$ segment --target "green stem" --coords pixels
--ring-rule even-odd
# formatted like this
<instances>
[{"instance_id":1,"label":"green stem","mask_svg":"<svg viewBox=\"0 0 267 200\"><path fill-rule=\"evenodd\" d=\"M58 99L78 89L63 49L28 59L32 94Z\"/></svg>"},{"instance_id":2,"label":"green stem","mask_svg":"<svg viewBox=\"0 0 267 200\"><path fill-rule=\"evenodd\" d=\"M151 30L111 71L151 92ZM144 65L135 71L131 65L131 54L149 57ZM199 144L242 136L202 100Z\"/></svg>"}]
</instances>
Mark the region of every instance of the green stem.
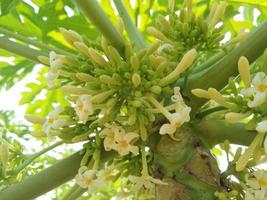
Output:
<instances>
[{"instance_id":1,"label":"green stem","mask_svg":"<svg viewBox=\"0 0 267 200\"><path fill-rule=\"evenodd\" d=\"M80 188L80 186L76 184L75 184L69 189L71 190L67 190L69 191L65 194L64 195L61 199L62 200L68 200L72 193L73 193Z\"/></svg>"},{"instance_id":2,"label":"green stem","mask_svg":"<svg viewBox=\"0 0 267 200\"><path fill-rule=\"evenodd\" d=\"M26 200L33 199L72 179L76 175L79 168L82 157L79 152L67 158L62 160L50 167L33 176L31 176L20 182L6 189L0 193L0 200Z\"/></svg>"},{"instance_id":3,"label":"green stem","mask_svg":"<svg viewBox=\"0 0 267 200\"><path fill-rule=\"evenodd\" d=\"M35 175L31 176L20 182L10 187L5 190L0 192L0 200L26 200L33 199L53 189L70 180L74 178L78 171L82 157L79 152L78 152L67 158L62 160L50 167L42 171ZM106 152L102 153L101 158L101 163L104 163L112 158L117 155L114 151L109 151L111 152Z\"/></svg>"},{"instance_id":4,"label":"green stem","mask_svg":"<svg viewBox=\"0 0 267 200\"><path fill-rule=\"evenodd\" d=\"M130 39L134 42L135 42L137 49L140 49L148 47L144 39L141 34L137 29L126 9L124 5L121 0L113 0L114 3L116 7L118 12L124 23L124 25Z\"/></svg>"},{"instance_id":5,"label":"green stem","mask_svg":"<svg viewBox=\"0 0 267 200\"><path fill-rule=\"evenodd\" d=\"M199 136L206 142L211 146L224 142L225 140L229 140L230 143L235 144L244 145L248 146L253 140L256 135L257 135L255 131L250 131L245 129L245 125L241 123L230 124L222 120L203 120L201 121L193 124L193 127Z\"/></svg>"},{"instance_id":6,"label":"green stem","mask_svg":"<svg viewBox=\"0 0 267 200\"><path fill-rule=\"evenodd\" d=\"M56 51L54 52L62 54L67 55L73 55L68 52L64 51L63 50L52 47L49 46L34 40L28 38L17 33L15 33L0 27L0 33L4 34L7 37L14 38L23 42L26 44L32 45L41 49L49 52L50 51Z\"/></svg>"},{"instance_id":7,"label":"green stem","mask_svg":"<svg viewBox=\"0 0 267 200\"><path fill-rule=\"evenodd\" d=\"M238 61L241 56L246 56L250 63L254 62L264 51L267 47L267 21L266 21L254 31L250 35L247 39L236 48L229 52L220 62L216 63L211 67L199 73L194 74L188 78L186 91L185 93L190 99L190 105L194 113L200 106L204 104L207 100L195 97L191 94L191 90L196 88L207 89L211 87L215 88L220 91L227 83L229 78L238 74L238 70L237 65Z\"/></svg>"},{"instance_id":8,"label":"green stem","mask_svg":"<svg viewBox=\"0 0 267 200\"><path fill-rule=\"evenodd\" d=\"M110 21L108 17L102 9L99 4L96 0L73 0L83 12L90 20L101 32L108 40L108 41L122 53L124 52L124 42L122 38Z\"/></svg>"},{"instance_id":9,"label":"green stem","mask_svg":"<svg viewBox=\"0 0 267 200\"><path fill-rule=\"evenodd\" d=\"M25 160L21 166L18 167L13 171L17 174L18 173L30 164L37 158L43 154L49 151L62 144L64 143L61 141L59 142L58 142L46 148L45 148L42 150L32 155L29 159Z\"/></svg>"},{"instance_id":10,"label":"green stem","mask_svg":"<svg viewBox=\"0 0 267 200\"><path fill-rule=\"evenodd\" d=\"M219 52L210 58L204 63L200 65L195 67L192 71L194 72L192 73L196 73L201 72L201 71L210 67L214 64L218 62L220 60L225 56L227 52L223 51L221 51Z\"/></svg>"},{"instance_id":11,"label":"green stem","mask_svg":"<svg viewBox=\"0 0 267 200\"><path fill-rule=\"evenodd\" d=\"M20 44L12 41L8 39L5 37L0 37L0 48L16 54L22 56L31 60L35 62L40 63L40 61L36 58L39 56L47 56L47 54L38 50L33 49L25 45Z\"/></svg>"}]
</instances>

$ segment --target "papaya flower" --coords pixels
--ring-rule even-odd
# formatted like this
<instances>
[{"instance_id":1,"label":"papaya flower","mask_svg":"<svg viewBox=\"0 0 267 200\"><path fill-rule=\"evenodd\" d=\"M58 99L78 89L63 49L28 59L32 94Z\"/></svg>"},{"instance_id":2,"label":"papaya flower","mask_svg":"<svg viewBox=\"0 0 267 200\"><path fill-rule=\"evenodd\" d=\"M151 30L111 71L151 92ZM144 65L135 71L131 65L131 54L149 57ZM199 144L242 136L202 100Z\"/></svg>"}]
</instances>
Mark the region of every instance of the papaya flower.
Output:
<instances>
[{"instance_id":1,"label":"papaya flower","mask_svg":"<svg viewBox=\"0 0 267 200\"><path fill-rule=\"evenodd\" d=\"M262 189L266 190L267 188L267 171L265 170L258 170L254 172L250 175L247 175L246 178L246 182L248 186L254 189L259 190L257 189Z\"/></svg>"},{"instance_id":2,"label":"papaya flower","mask_svg":"<svg viewBox=\"0 0 267 200\"><path fill-rule=\"evenodd\" d=\"M256 130L259 132L266 133L267 131L267 120L263 120L263 121L258 123L256 127ZM267 136L265 136L264 145L265 154L267 155Z\"/></svg>"},{"instance_id":3,"label":"papaya flower","mask_svg":"<svg viewBox=\"0 0 267 200\"><path fill-rule=\"evenodd\" d=\"M85 124L88 120L90 115L92 115L94 113L94 109L93 105L90 100L90 95L82 95L80 96L79 96L76 102L76 106L75 109L76 113L78 116L80 121Z\"/></svg>"},{"instance_id":4,"label":"papaya flower","mask_svg":"<svg viewBox=\"0 0 267 200\"><path fill-rule=\"evenodd\" d=\"M59 106L55 108L55 110L49 113L43 125L43 129L46 134L48 135L51 129L59 129L66 125L67 125L67 119L65 119L59 118L59 114L63 112L63 109Z\"/></svg>"},{"instance_id":5,"label":"papaya flower","mask_svg":"<svg viewBox=\"0 0 267 200\"><path fill-rule=\"evenodd\" d=\"M102 179L101 179L96 176L97 170L91 169L92 170L88 170L88 168L84 166L82 166L78 171L78 173L75 178L76 183L81 187L83 188L87 188L89 192L94 192L98 190L99 188L103 188L106 184L106 182Z\"/></svg>"},{"instance_id":6,"label":"papaya flower","mask_svg":"<svg viewBox=\"0 0 267 200\"><path fill-rule=\"evenodd\" d=\"M49 54L49 61L50 67L48 72L46 76L46 80L48 87L49 88L53 88L55 85L54 81L58 78L59 74L59 70L62 66L63 64L63 60L64 56L63 55L59 55L57 54L53 51L52 50Z\"/></svg>"},{"instance_id":7,"label":"papaya flower","mask_svg":"<svg viewBox=\"0 0 267 200\"><path fill-rule=\"evenodd\" d=\"M160 134L162 135L167 134L171 136L173 139L173 134L175 133L177 128L179 128L186 122L190 121L190 115L191 108L186 105L183 100L182 96L180 92L180 88L179 87L175 87L174 90L174 94L171 98L171 99L175 104L175 113L171 113L168 118L170 122L170 123L163 124L160 129Z\"/></svg>"},{"instance_id":8,"label":"papaya flower","mask_svg":"<svg viewBox=\"0 0 267 200\"><path fill-rule=\"evenodd\" d=\"M115 149L116 145L116 134L119 132L123 132L124 134L124 129L121 129L123 128L114 124L105 124L106 128L103 129L100 133L100 137L103 137L104 139L104 147L106 151L110 151L111 149Z\"/></svg>"},{"instance_id":9,"label":"papaya flower","mask_svg":"<svg viewBox=\"0 0 267 200\"><path fill-rule=\"evenodd\" d=\"M241 94L245 96L245 97L249 97L253 96L253 100L248 101L248 107L252 108L255 107L262 105L266 100L267 88L267 77L265 73L263 72L258 72L253 79L252 82L251 86L242 90L241 89Z\"/></svg>"},{"instance_id":10,"label":"papaya flower","mask_svg":"<svg viewBox=\"0 0 267 200\"><path fill-rule=\"evenodd\" d=\"M138 147L131 144L131 141L134 139L139 137L140 136L136 133L132 132L126 134L122 132L117 132L115 136L116 138L116 145L114 149L122 156L126 155L131 152L132 153L135 155L139 154L138 153Z\"/></svg>"},{"instance_id":11,"label":"papaya flower","mask_svg":"<svg viewBox=\"0 0 267 200\"><path fill-rule=\"evenodd\" d=\"M266 190L263 189L259 190L247 189L245 195L245 200L266 200L267 198L266 194Z\"/></svg>"}]
</instances>

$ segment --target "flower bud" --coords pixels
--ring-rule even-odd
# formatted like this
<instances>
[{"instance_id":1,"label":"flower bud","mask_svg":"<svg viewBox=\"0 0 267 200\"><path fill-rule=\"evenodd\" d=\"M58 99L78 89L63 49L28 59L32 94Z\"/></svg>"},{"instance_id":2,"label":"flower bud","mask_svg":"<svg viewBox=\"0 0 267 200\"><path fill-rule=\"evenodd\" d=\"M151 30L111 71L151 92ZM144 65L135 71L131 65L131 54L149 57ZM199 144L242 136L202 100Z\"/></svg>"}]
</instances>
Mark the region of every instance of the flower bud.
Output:
<instances>
[{"instance_id":1,"label":"flower bud","mask_svg":"<svg viewBox=\"0 0 267 200\"><path fill-rule=\"evenodd\" d=\"M246 57L243 56L239 58L238 64L238 68L241 78L242 79L244 83L246 88L250 87L251 81L250 77L249 64L248 59L247 61Z\"/></svg>"},{"instance_id":2,"label":"flower bud","mask_svg":"<svg viewBox=\"0 0 267 200\"><path fill-rule=\"evenodd\" d=\"M86 94L91 94L90 90L87 89L74 86L66 86L68 85L64 86L63 85L62 90L71 94L79 95Z\"/></svg>"},{"instance_id":3,"label":"flower bud","mask_svg":"<svg viewBox=\"0 0 267 200\"><path fill-rule=\"evenodd\" d=\"M44 124L45 120L44 118L38 117L30 114L26 114L24 117L27 121L32 123L35 124L42 124L40 125Z\"/></svg>"},{"instance_id":4,"label":"flower bud","mask_svg":"<svg viewBox=\"0 0 267 200\"><path fill-rule=\"evenodd\" d=\"M245 118L249 115L245 114L238 113L232 112L228 112L230 113L226 113L225 116L225 120L230 123L236 123Z\"/></svg>"},{"instance_id":5,"label":"flower bud","mask_svg":"<svg viewBox=\"0 0 267 200\"><path fill-rule=\"evenodd\" d=\"M91 98L91 103L101 103L111 96L114 92L114 90L108 90L110 91L103 92L96 95Z\"/></svg>"},{"instance_id":6,"label":"flower bud","mask_svg":"<svg viewBox=\"0 0 267 200\"><path fill-rule=\"evenodd\" d=\"M191 90L191 93L197 97L201 98L205 98L209 99L209 97L210 99L209 94L206 90L200 89L196 88L198 89L195 89Z\"/></svg>"},{"instance_id":7,"label":"flower bud","mask_svg":"<svg viewBox=\"0 0 267 200\"><path fill-rule=\"evenodd\" d=\"M0 141L0 160L3 165L6 166L7 163L9 159L9 151L8 144L3 141Z\"/></svg>"},{"instance_id":8,"label":"flower bud","mask_svg":"<svg viewBox=\"0 0 267 200\"><path fill-rule=\"evenodd\" d=\"M59 28L60 31L65 40L72 45L74 45L74 42L81 42L83 41L81 36L76 32L71 30L67 30L64 28Z\"/></svg>"},{"instance_id":9,"label":"flower bud","mask_svg":"<svg viewBox=\"0 0 267 200\"><path fill-rule=\"evenodd\" d=\"M231 106L231 104L225 100L223 96L222 96L220 92L219 92L214 88L209 88L208 91L210 99L211 99L218 103L218 104L228 108L232 107Z\"/></svg>"},{"instance_id":10,"label":"flower bud","mask_svg":"<svg viewBox=\"0 0 267 200\"><path fill-rule=\"evenodd\" d=\"M88 56L90 56L88 54L88 50L89 48L82 42L74 42L74 45L77 50L82 54Z\"/></svg>"},{"instance_id":11,"label":"flower bud","mask_svg":"<svg viewBox=\"0 0 267 200\"><path fill-rule=\"evenodd\" d=\"M161 32L157 29L153 27L148 27L147 30L147 32L156 38L162 41L169 42L171 41Z\"/></svg>"},{"instance_id":12,"label":"flower bud","mask_svg":"<svg viewBox=\"0 0 267 200\"><path fill-rule=\"evenodd\" d=\"M44 56L38 56L37 59L42 63L48 66L50 65L50 62L48 57Z\"/></svg>"},{"instance_id":13,"label":"flower bud","mask_svg":"<svg viewBox=\"0 0 267 200\"><path fill-rule=\"evenodd\" d=\"M160 94L162 90L163 89L159 86L152 86L150 89L150 91L154 93L155 94Z\"/></svg>"},{"instance_id":14,"label":"flower bud","mask_svg":"<svg viewBox=\"0 0 267 200\"><path fill-rule=\"evenodd\" d=\"M139 74L135 73L132 75L132 82L134 86L134 87L138 87L141 83L141 78Z\"/></svg>"},{"instance_id":15,"label":"flower bud","mask_svg":"<svg viewBox=\"0 0 267 200\"><path fill-rule=\"evenodd\" d=\"M108 47L109 55L108 53L109 58L117 63L121 62L121 57L119 53L114 47L110 46Z\"/></svg>"},{"instance_id":16,"label":"flower bud","mask_svg":"<svg viewBox=\"0 0 267 200\"><path fill-rule=\"evenodd\" d=\"M90 49L89 47L88 52L92 60L97 63L101 65L105 65L106 63L105 59L103 58L101 54L96 51L95 49L91 48Z\"/></svg>"},{"instance_id":17,"label":"flower bud","mask_svg":"<svg viewBox=\"0 0 267 200\"><path fill-rule=\"evenodd\" d=\"M140 65L140 63L137 56L135 55L133 55L130 59L131 66L133 67L134 71L137 71L139 69Z\"/></svg>"},{"instance_id":18,"label":"flower bud","mask_svg":"<svg viewBox=\"0 0 267 200\"><path fill-rule=\"evenodd\" d=\"M88 82L92 81L96 81L97 79L94 77L88 74L84 73L76 73L76 76L79 80Z\"/></svg>"}]
</instances>

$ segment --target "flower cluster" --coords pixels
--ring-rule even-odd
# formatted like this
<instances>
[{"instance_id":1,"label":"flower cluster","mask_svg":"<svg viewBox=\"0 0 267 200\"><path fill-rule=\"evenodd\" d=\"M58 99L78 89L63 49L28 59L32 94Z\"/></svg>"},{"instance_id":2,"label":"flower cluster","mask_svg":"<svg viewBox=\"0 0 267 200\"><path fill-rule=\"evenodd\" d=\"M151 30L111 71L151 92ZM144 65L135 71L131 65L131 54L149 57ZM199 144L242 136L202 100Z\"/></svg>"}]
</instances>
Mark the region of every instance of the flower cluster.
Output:
<instances>
[{"instance_id":1,"label":"flower cluster","mask_svg":"<svg viewBox=\"0 0 267 200\"><path fill-rule=\"evenodd\" d=\"M258 170L254 172L246 175L246 183L248 187L246 188L245 195L245 200L263 200L267 199L267 171L265 170Z\"/></svg>"}]
</instances>

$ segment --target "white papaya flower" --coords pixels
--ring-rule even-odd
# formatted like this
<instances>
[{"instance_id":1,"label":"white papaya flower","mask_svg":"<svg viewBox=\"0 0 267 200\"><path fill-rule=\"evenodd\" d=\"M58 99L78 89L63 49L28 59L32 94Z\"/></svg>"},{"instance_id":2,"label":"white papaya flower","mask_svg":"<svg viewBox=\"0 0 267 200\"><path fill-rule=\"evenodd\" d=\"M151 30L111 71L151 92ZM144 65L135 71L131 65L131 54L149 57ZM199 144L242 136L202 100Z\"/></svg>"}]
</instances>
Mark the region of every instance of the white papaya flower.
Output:
<instances>
[{"instance_id":1,"label":"white papaya flower","mask_svg":"<svg viewBox=\"0 0 267 200\"><path fill-rule=\"evenodd\" d=\"M46 134L48 135L50 131L52 128L55 129L59 129L66 125L67 125L67 119L65 119L59 118L59 114L63 112L63 109L59 106L55 108L55 110L49 113L43 125L43 129Z\"/></svg>"},{"instance_id":2,"label":"white papaya flower","mask_svg":"<svg viewBox=\"0 0 267 200\"><path fill-rule=\"evenodd\" d=\"M263 121L258 123L256 127L256 130L261 133L266 133L267 131L267 120L263 120Z\"/></svg>"},{"instance_id":3,"label":"white papaya flower","mask_svg":"<svg viewBox=\"0 0 267 200\"><path fill-rule=\"evenodd\" d=\"M266 100L267 88L267 77L265 73L263 72L258 72L255 76L252 81L252 86L248 88L241 90L241 94L248 97L253 96L253 100L248 102L248 107L252 108L255 107L262 105Z\"/></svg>"},{"instance_id":4,"label":"white papaya flower","mask_svg":"<svg viewBox=\"0 0 267 200\"><path fill-rule=\"evenodd\" d=\"M94 108L93 105L90 100L91 95L82 95L77 99L76 104L75 111L79 118L79 121L83 122L81 123L86 123L88 121L90 114L91 116L94 112Z\"/></svg>"},{"instance_id":5,"label":"white papaya flower","mask_svg":"<svg viewBox=\"0 0 267 200\"><path fill-rule=\"evenodd\" d=\"M106 151L110 151L110 150L115 148L116 146L116 136L118 132L121 132L125 134L124 128L123 130L122 127L118 126L114 124L105 124L106 128L105 128L100 132L100 136L103 137L104 137L104 147Z\"/></svg>"},{"instance_id":6,"label":"white papaya flower","mask_svg":"<svg viewBox=\"0 0 267 200\"><path fill-rule=\"evenodd\" d=\"M254 189L262 189L266 190L267 188L267 171L265 170L258 170L254 172L250 175L247 175L246 178L246 182L248 186Z\"/></svg>"},{"instance_id":7,"label":"white papaya flower","mask_svg":"<svg viewBox=\"0 0 267 200\"><path fill-rule=\"evenodd\" d=\"M89 192L94 192L101 188L102 188L106 185L106 181L103 180L99 178L98 179L96 175L97 171L95 170L88 170L87 167L83 166L79 169L77 176L76 174L75 180L78 185L83 188L87 188Z\"/></svg>"},{"instance_id":8,"label":"white papaya flower","mask_svg":"<svg viewBox=\"0 0 267 200\"><path fill-rule=\"evenodd\" d=\"M135 155L139 154L138 153L138 147L131 144L132 140L139 137L140 136L136 133L132 132L126 134L122 132L117 132L115 136L116 138L116 145L114 149L122 156L126 155L131 152L132 153Z\"/></svg>"},{"instance_id":9,"label":"white papaya flower","mask_svg":"<svg viewBox=\"0 0 267 200\"><path fill-rule=\"evenodd\" d=\"M250 188L251 189L248 189L244 192L246 192L245 195L245 200L266 200L267 198L266 194L266 190L262 189L263 190L254 190Z\"/></svg>"}]
</instances>

